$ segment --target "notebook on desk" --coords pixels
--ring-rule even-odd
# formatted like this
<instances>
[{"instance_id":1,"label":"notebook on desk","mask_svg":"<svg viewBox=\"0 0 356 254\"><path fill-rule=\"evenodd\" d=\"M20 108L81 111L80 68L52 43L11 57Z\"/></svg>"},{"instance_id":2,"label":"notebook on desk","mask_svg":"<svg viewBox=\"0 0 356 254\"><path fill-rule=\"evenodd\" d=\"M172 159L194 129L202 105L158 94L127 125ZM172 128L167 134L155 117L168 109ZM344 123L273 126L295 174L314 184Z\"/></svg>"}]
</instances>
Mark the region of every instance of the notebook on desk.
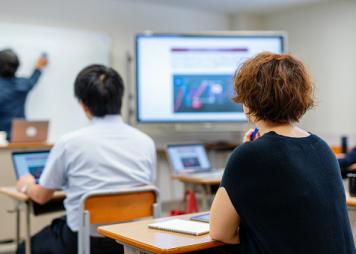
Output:
<instances>
[{"instance_id":1,"label":"notebook on desk","mask_svg":"<svg viewBox=\"0 0 356 254\"><path fill-rule=\"evenodd\" d=\"M223 169L216 169L212 168L211 164L208 158L206 150L203 144L197 143L199 144L172 144L168 145L166 150L171 166L174 175L181 175L188 174L194 177L202 177L221 178L223 174Z\"/></svg>"},{"instance_id":2,"label":"notebook on desk","mask_svg":"<svg viewBox=\"0 0 356 254\"><path fill-rule=\"evenodd\" d=\"M173 220L169 220L150 224L147 226L150 228L168 231L198 236L204 234L209 233L209 224L207 223L177 219L171 219Z\"/></svg>"}]
</instances>

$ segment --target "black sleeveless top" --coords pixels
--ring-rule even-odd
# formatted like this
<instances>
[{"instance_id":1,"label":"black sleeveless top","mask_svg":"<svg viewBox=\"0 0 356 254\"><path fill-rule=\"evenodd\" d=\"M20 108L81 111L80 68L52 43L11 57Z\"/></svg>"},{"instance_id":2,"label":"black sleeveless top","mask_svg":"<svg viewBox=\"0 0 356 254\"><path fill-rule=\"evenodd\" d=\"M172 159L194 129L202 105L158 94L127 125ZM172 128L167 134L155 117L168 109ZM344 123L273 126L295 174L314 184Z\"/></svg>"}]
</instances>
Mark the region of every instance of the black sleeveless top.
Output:
<instances>
[{"instance_id":1,"label":"black sleeveless top","mask_svg":"<svg viewBox=\"0 0 356 254\"><path fill-rule=\"evenodd\" d=\"M225 188L233 204L241 219L240 226L241 254L258 254L262 253L275 254L347 254L356 253L349 221L345 199L345 195L337 160L327 144L318 137L312 134L303 138L292 138L279 135L274 132L268 132L256 141L245 143L234 150L227 164L221 185Z\"/></svg>"}]
</instances>

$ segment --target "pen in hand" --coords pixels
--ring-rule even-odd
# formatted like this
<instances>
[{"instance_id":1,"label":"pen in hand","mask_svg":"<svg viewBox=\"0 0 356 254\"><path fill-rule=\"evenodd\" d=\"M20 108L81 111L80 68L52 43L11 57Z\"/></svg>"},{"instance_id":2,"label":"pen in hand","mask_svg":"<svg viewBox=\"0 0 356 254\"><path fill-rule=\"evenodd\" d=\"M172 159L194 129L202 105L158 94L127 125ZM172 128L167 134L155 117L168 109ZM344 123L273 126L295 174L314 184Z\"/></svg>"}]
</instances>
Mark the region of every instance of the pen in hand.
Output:
<instances>
[{"instance_id":1,"label":"pen in hand","mask_svg":"<svg viewBox=\"0 0 356 254\"><path fill-rule=\"evenodd\" d=\"M251 133L250 137L250 141L253 141L256 137L257 134L259 130L258 128L255 128L253 132Z\"/></svg>"}]
</instances>

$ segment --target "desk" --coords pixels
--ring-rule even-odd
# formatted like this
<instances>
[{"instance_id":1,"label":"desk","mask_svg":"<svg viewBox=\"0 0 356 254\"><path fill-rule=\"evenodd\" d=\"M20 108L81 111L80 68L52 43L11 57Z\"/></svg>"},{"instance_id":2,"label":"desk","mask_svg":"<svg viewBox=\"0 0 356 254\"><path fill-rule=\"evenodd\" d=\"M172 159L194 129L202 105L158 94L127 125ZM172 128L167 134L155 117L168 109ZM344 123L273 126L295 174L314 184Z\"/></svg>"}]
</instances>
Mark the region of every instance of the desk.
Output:
<instances>
[{"instance_id":1,"label":"desk","mask_svg":"<svg viewBox=\"0 0 356 254\"><path fill-rule=\"evenodd\" d=\"M356 207L356 197L351 197L347 196L346 201L347 205L352 207Z\"/></svg>"},{"instance_id":2,"label":"desk","mask_svg":"<svg viewBox=\"0 0 356 254\"><path fill-rule=\"evenodd\" d=\"M202 200L202 210L208 210L210 207L209 203L209 199L212 195L211 190L211 186L215 186L219 185L221 181L221 177L215 178L217 177L200 177L202 178L186 175L175 175L177 176L172 176L173 179L180 181L184 184L186 190L187 189L193 189L195 185L196 186L200 186L201 188Z\"/></svg>"},{"instance_id":3,"label":"desk","mask_svg":"<svg viewBox=\"0 0 356 254\"><path fill-rule=\"evenodd\" d=\"M177 233L153 229L148 228L148 224L160 221L172 219L172 217L167 217L167 218L144 220L119 224L98 227L98 232L107 237L115 240L124 245L125 249L125 254L137 254L141 252L148 253L168 254L171 253L184 253L202 250L217 247L224 245L222 242L215 241L210 238L209 233L201 236L193 236ZM173 218L189 219L193 214L188 215L178 216Z\"/></svg>"},{"instance_id":4,"label":"desk","mask_svg":"<svg viewBox=\"0 0 356 254\"><path fill-rule=\"evenodd\" d=\"M45 143L11 143L7 145L0 145L0 186L12 186L16 184L16 177L11 157L11 153L15 151L47 150L51 149L52 145ZM15 233L15 228L13 227L15 218L13 214L8 214L7 209L13 207L13 201L6 196L0 195L0 226L0 240L10 240L14 239ZM36 230L41 229L46 222L46 225L49 218L41 217L36 220L33 228Z\"/></svg>"},{"instance_id":5,"label":"desk","mask_svg":"<svg viewBox=\"0 0 356 254\"><path fill-rule=\"evenodd\" d=\"M1 187L0 189L0 193L5 195L9 197L15 201L16 205L15 204L16 222L16 244L18 244L20 240L20 209L21 205L25 204L25 209L26 231L26 235L25 239L26 243L26 253L29 254L31 253L31 243L30 238L31 240L30 225L30 218L31 208L33 203L32 200L30 200L28 196L24 194L17 191L15 187ZM58 200L58 199L62 200L66 197L63 191L56 191L52 199L54 200Z\"/></svg>"}]
</instances>

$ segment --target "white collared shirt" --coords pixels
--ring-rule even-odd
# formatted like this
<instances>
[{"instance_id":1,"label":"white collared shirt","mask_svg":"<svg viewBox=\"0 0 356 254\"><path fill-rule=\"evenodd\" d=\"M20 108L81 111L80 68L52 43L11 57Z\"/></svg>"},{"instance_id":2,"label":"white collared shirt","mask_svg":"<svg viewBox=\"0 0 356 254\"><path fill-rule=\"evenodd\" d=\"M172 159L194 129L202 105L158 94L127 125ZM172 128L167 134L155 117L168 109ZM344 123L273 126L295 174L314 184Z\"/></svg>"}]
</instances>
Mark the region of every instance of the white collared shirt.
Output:
<instances>
[{"instance_id":1,"label":"white collared shirt","mask_svg":"<svg viewBox=\"0 0 356 254\"><path fill-rule=\"evenodd\" d=\"M96 190L115 189L120 189L145 184L151 184L154 182L156 173L156 152L154 143L150 137L138 130L124 123L119 115L109 115L101 118L93 118L90 125L74 132L66 135L59 140L52 149L39 183L45 188L50 189L58 189L62 188L66 194L65 204L68 226L74 231L78 231L79 227L79 218L80 200L83 195L90 191Z\"/></svg>"}]
</instances>

